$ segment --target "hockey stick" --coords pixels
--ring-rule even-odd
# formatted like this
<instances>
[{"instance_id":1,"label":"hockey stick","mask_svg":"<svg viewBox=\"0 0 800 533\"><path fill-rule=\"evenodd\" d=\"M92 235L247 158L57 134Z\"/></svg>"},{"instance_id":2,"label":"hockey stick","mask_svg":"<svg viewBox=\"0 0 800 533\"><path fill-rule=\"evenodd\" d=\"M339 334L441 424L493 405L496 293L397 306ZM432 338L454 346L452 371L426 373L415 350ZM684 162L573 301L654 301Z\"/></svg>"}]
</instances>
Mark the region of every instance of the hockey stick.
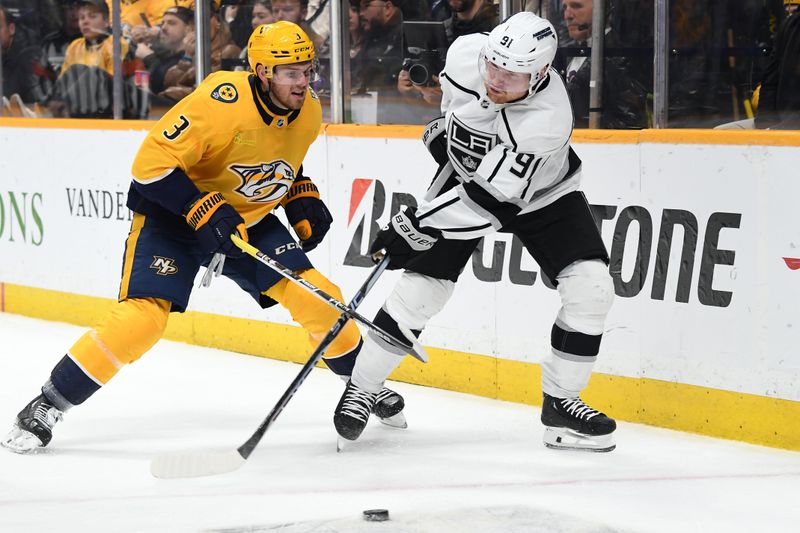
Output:
<instances>
[{"instance_id":1,"label":"hockey stick","mask_svg":"<svg viewBox=\"0 0 800 533\"><path fill-rule=\"evenodd\" d=\"M402 349L424 363L428 362L428 355L413 333L402 326L398 326L403 334L407 338L407 342L402 341L384 330L322 290L256 248L236 235L232 235L231 239L241 250L288 279L304 288L327 304L335 308L366 327L384 341L394 346Z\"/></svg>"},{"instance_id":2,"label":"hockey stick","mask_svg":"<svg viewBox=\"0 0 800 533\"><path fill-rule=\"evenodd\" d=\"M337 336L350 317L344 312L335 323L270 412L253 434L240 446L235 450L226 452L194 452L190 451L160 455L151 461L151 472L154 477L165 479L209 476L231 472L241 467L251 454L266 432L280 414L321 358L324 352ZM353 309L357 308L389 264L389 257L385 255L374 268L367 279L353 297L349 307Z\"/></svg>"}]
</instances>

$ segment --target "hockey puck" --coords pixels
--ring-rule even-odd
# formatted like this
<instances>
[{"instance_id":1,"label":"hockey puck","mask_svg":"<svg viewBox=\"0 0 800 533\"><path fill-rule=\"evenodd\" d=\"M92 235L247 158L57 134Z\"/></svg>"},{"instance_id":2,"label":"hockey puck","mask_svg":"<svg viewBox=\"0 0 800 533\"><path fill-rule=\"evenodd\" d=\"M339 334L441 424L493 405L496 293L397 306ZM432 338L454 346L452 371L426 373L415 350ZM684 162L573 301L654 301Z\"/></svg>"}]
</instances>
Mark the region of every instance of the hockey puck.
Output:
<instances>
[{"instance_id":1,"label":"hockey puck","mask_svg":"<svg viewBox=\"0 0 800 533\"><path fill-rule=\"evenodd\" d=\"M370 509L363 511L363 516L366 521L374 521L378 522L385 521L389 520L389 513L387 509Z\"/></svg>"}]
</instances>

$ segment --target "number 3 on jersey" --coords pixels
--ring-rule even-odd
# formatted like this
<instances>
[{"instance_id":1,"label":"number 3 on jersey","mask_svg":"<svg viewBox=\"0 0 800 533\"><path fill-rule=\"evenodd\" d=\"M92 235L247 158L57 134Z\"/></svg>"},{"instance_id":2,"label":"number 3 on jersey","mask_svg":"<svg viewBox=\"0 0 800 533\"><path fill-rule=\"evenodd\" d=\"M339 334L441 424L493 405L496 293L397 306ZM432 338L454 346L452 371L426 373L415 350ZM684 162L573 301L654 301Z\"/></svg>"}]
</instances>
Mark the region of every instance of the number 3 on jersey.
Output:
<instances>
[{"instance_id":1,"label":"number 3 on jersey","mask_svg":"<svg viewBox=\"0 0 800 533\"><path fill-rule=\"evenodd\" d=\"M174 141L180 134L190 126L190 121L183 115L181 115L177 118L181 119L181 124L173 124L174 131L168 132L166 129L162 131L163 136L170 141Z\"/></svg>"}]
</instances>

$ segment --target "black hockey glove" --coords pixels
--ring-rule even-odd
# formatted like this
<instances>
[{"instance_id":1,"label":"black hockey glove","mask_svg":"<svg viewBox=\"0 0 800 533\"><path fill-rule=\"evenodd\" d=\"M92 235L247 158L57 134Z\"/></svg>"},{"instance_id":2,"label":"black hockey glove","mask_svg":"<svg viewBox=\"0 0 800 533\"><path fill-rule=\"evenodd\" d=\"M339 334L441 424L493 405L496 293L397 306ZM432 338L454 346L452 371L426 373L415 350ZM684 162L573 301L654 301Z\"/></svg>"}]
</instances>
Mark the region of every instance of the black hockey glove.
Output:
<instances>
[{"instance_id":1,"label":"black hockey glove","mask_svg":"<svg viewBox=\"0 0 800 533\"><path fill-rule=\"evenodd\" d=\"M422 139L428 150L438 165L442 166L448 161L447 148L446 124L445 117L439 117L429 122L426 126L423 134Z\"/></svg>"},{"instance_id":2,"label":"black hockey glove","mask_svg":"<svg viewBox=\"0 0 800 533\"><path fill-rule=\"evenodd\" d=\"M410 260L424 253L432 247L441 235L439 230L432 228L421 229L412 208L406 208L391 217L389 223L379 231L369 250L371 255L383 249L390 258L389 269L405 268Z\"/></svg>"},{"instance_id":3,"label":"black hockey glove","mask_svg":"<svg viewBox=\"0 0 800 533\"><path fill-rule=\"evenodd\" d=\"M235 234L244 240L248 240L247 230L243 219L239 214L224 198L220 192L203 193L195 199L188 203L184 211L184 215L187 222L196 232L197 238L203 250L208 253L222 253L230 257L239 257L244 253L231 241L230 236Z\"/></svg>"},{"instance_id":4,"label":"black hockey glove","mask_svg":"<svg viewBox=\"0 0 800 533\"><path fill-rule=\"evenodd\" d=\"M328 231L333 220L328 209L320 198L319 190L309 178L301 177L299 181L295 181L282 201L288 220L301 242L302 249L306 252L313 250L323 239Z\"/></svg>"}]
</instances>

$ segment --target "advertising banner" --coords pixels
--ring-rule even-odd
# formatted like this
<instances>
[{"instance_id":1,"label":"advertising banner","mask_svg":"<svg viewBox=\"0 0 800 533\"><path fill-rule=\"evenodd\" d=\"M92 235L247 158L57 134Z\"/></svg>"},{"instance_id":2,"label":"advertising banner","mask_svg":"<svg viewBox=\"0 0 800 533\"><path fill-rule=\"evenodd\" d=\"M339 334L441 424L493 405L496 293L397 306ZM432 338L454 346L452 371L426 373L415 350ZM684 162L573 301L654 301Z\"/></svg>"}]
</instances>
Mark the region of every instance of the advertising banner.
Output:
<instances>
[{"instance_id":1,"label":"advertising banner","mask_svg":"<svg viewBox=\"0 0 800 533\"><path fill-rule=\"evenodd\" d=\"M800 308L800 230L794 206L800 192L793 170L800 165L797 148L776 146L599 142L574 145L583 162L584 190L611 256L611 269L617 297L607 323L596 371L614 375L647 378L800 401L800 356L795 348L800 340L800 324L794 324ZM145 131L119 131L0 128L0 282L106 298L116 298L124 241L131 219L124 200L130 181L130 165ZM360 285L372 263L365 253L376 232L401 205L415 205L437 168L419 140L321 135L304 162L305 173L318 184L335 219L326 241L309 255L316 266L339 284L347 298ZM465 269L450 303L427 327L421 339L425 345L538 364L548 352L550 329L560 304L558 293L517 239L500 234L485 238ZM209 289L195 289L190 308L221 315L291 324L289 314L278 308L263 311L229 280L218 278ZM371 317L392 289L399 273L388 272L361 308Z\"/></svg>"}]
</instances>

